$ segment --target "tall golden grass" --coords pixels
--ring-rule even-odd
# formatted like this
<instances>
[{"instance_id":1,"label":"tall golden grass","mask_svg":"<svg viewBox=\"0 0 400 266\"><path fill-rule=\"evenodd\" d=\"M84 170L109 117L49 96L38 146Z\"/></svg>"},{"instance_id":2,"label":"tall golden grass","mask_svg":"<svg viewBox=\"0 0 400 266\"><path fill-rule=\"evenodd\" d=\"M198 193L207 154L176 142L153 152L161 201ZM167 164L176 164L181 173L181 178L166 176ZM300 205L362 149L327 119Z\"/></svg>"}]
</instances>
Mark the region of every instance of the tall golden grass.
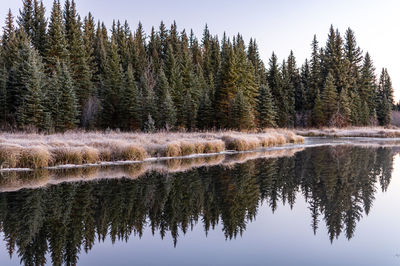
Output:
<instances>
[{"instance_id":1,"label":"tall golden grass","mask_svg":"<svg viewBox=\"0 0 400 266\"><path fill-rule=\"evenodd\" d=\"M62 134L54 134L50 135L19 133L0 133L0 168L29 168L34 169L45 168L49 166L68 165L95 164L100 162L119 161L141 161L150 157L179 157L197 154L219 153L226 150L245 151L291 143L300 143L304 141L303 137L296 135L292 131L283 129L266 129L261 132L244 132L227 131L192 133L176 133L162 132L150 134L141 133L97 132L69 132Z\"/></svg>"}]
</instances>

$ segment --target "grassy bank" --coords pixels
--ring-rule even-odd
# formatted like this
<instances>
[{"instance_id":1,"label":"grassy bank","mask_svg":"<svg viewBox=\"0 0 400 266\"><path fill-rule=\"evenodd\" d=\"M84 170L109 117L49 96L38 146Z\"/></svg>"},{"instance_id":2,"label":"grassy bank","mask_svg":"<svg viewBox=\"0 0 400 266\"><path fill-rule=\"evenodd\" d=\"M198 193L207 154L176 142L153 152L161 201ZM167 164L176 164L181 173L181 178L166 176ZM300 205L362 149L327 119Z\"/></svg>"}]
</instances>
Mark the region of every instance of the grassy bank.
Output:
<instances>
[{"instance_id":1,"label":"grassy bank","mask_svg":"<svg viewBox=\"0 0 400 266\"><path fill-rule=\"evenodd\" d=\"M361 137L384 138L400 138L400 128L395 127L391 128L377 127L351 127L347 128L333 128L311 129L299 129L294 131L296 134L307 137Z\"/></svg>"},{"instance_id":2,"label":"grassy bank","mask_svg":"<svg viewBox=\"0 0 400 266\"><path fill-rule=\"evenodd\" d=\"M147 158L154 157L177 157L198 154L219 153L227 150L244 151L293 143L302 143L304 139L289 130L279 129L267 129L259 133L244 133L231 131L219 132L189 133L160 133L148 134L142 133L92 132L88 133L82 132L71 132L63 134L44 135L38 134L12 133L0 133L0 168L25 168L38 169L50 166L65 165L71 164L76 165L118 161L142 161Z\"/></svg>"}]
</instances>

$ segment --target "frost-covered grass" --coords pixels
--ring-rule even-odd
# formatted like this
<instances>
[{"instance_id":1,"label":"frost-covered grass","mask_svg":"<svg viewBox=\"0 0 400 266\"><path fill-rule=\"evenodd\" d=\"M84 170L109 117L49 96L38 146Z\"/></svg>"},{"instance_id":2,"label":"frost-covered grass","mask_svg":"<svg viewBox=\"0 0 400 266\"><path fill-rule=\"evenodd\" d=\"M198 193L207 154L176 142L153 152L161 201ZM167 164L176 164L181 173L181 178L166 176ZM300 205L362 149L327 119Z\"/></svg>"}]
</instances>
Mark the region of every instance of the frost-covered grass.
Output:
<instances>
[{"instance_id":1,"label":"frost-covered grass","mask_svg":"<svg viewBox=\"0 0 400 266\"><path fill-rule=\"evenodd\" d=\"M22 133L0 133L0 168L27 168L36 169L51 166L72 164L76 165L115 161L142 161L147 158L154 157L177 157L195 154L218 153L227 150L243 151L254 150L259 148L283 145L289 143L304 143L304 138L287 129L266 129L261 132L244 132L227 131L192 133L179 133L163 132L150 134L142 133L96 132L69 132L62 134L47 135Z\"/></svg>"},{"instance_id":2,"label":"frost-covered grass","mask_svg":"<svg viewBox=\"0 0 400 266\"><path fill-rule=\"evenodd\" d=\"M310 136L308 137L316 136L323 137L321 136L334 137L361 137L384 138L400 138L400 128L395 127L391 128L377 127L351 127L347 128L333 128L311 129L303 129L295 130L295 133L302 136Z\"/></svg>"}]
</instances>

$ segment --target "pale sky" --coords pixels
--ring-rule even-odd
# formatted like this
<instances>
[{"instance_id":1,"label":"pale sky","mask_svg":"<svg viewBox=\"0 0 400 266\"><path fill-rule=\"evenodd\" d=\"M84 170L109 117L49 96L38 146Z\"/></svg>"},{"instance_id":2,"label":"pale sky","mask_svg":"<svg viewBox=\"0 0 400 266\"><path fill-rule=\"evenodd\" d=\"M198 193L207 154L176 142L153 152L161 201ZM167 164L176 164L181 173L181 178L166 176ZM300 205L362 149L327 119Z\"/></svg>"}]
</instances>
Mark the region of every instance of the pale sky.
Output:
<instances>
[{"instance_id":1,"label":"pale sky","mask_svg":"<svg viewBox=\"0 0 400 266\"><path fill-rule=\"evenodd\" d=\"M400 1L392 0L338 0L334 1L314 0L305 1L287 0L276 1L238 0L204 0L200 1L176 0L76 0L78 10L82 17L91 11L95 18L104 21L107 25L111 25L113 19L128 20L132 30L136 29L137 23L141 21L148 35L153 24L157 27L162 19L168 26L176 19L179 30L192 28L200 40L205 23L208 23L211 33L221 36L225 30L230 37L240 31L247 42L251 36L257 40L262 58L266 64L273 50L277 53L279 61L288 56L290 49L294 51L299 67L310 54L310 43L315 33L321 45L325 45L327 34L331 24L338 28L343 35L348 26L355 31L358 43L364 51L370 52L376 68L378 77L382 67L387 67L393 83L397 102L400 97L400 60L398 52L400 48ZM22 5L22 0L0 0L0 14L4 17L0 21L1 27L9 7L15 16ZM47 10L47 16L49 16L52 0L44 0Z\"/></svg>"}]
</instances>

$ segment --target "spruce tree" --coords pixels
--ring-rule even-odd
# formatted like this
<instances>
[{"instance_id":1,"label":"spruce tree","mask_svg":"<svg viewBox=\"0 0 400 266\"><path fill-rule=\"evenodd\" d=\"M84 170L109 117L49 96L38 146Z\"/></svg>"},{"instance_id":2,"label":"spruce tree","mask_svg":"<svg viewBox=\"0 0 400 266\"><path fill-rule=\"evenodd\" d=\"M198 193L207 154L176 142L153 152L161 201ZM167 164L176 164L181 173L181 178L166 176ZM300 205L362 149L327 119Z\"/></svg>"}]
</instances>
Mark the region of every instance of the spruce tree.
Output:
<instances>
[{"instance_id":1,"label":"spruce tree","mask_svg":"<svg viewBox=\"0 0 400 266\"><path fill-rule=\"evenodd\" d=\"M229 119L231 104L236 94L238 89L236 85L236 82L238 78L238 75L235 63L233 48L230 44L228 44L227 51L223 56L222 61L221 70L218 77L219 83L216 89L215 96L215 107L217 122L217 126L221 128L225 128L229 126L230 122Z\"/></svg>"},{"instance_id":2,"label":"spruce tree","mask_svg":"<svg viewBox=\"0 0 400 266\"><path fill-rule=\"evenodd\" d=\"M376 108L375 104L376 92L377 88L376 83L375 69L369 53L367 52L364 58L363 65L361 71L360 94L362 98L367 104L369 112L369 117L372 118L376 117Z\"/></svg>"},{"instance_id":3,"label":"spruce tree","mask_svg":"<svg viewBox=\"0 0 400 266\"><path fill-rule=\"evenodd\" d=\"M312 116L313 125L317 127L318 127L322 126L325 122L324 112L323 108L323 104L321 100L319 88L318 90L317 88L315 100L313 105Z\"/></svg>"},{"instance_id":4,"label":"spruce tree","mask_svg":"<svg viewBox=\"0 0 400 266\"><path fill-rule=\"evenodd\" d=\"M81 29L81 24L78 13L77 15L75 2L72 0L72 2L66 1L65 5L64 16L66 28L66 39L68 44L70 69L71 73L76 85L76 89L75 93L78 100L78 109L81 114L84 109L93 90L92 85L92 81L91 72L89 68L88 62L88 58L83 41Z\"/></svg>"},{"instance_id":5,"label":"spruce tree","mask_svg":"<svg viewBox=\"0 0 400 266\"><path fill-rule=\"evenodd\" d=\"M336 88L334 84L334 80L333 76L329 73L326 80L324 89L321 96L322 108L325 118L324 123L328 124L332 121L330 121L336 110L337 104L337 92Z\"/></svg>"},{"instance_id":6,"label":"spruce tree","mask_svg":"<svg viewBox=\"0 0 400 266\"><path fill-rule=\"evenodd\" d=\"M338 105L336 113L334 115L334 122L333 126L343 127L349 125L351 121L351 109L350 102L347 89L344 88L340 93L337 105Z\"/></svg>"},{"instance_id":7,"label":"spruce tree","mask_svg":"<svg viewBox=\"0 0 400 266\"><path fill-rule=\"evenodd\" d=\"M393 90L390 76L389 75L387 69L383 68L381 74L379 82L377 97L377 116L379 125L384 126L390 125L391 119L391 112L394 105Z\"/></svg>"},{"instance_id":8,"label":"spruce tree","mask_svg":"<svg viewBox=\"0 0 400 266\"><path fill-rule=\"evenodd\" d=\"M122 72L122 67L120 64L120 58L118 54L116 42L112 40L111 50L106 60L106 64L104 67L104 72L102 78L102 86L100 94L102 101L102 123L103 127L108 128L117 128L121 121L121 114L120 110L121 104L121 94L123 77Z\"/></svg>"},{"instance_id":9,"label":"spruce tree","mask_svg":"<svg viewBox=\"0 0 400 266\"><path fill-rule=\"evenodd\" d=\"M134 76L133 69L131 65L129 65L127 70L125 74L125 80L123 98L122 97L123 105L122 111L124 114L125 128L131 130L139 130L141 127L141 109L140 96L138 88L137 88Z\"/></svg>"},{"instance_id":10,"label":"spruce tree","mask_svg":"<svg viewBox=\"0 0 400 266\"><path fill-rule=\"evenodd\" d=\"M33 3L33 21L32 36L31 38L33 46L36 48L41 56L45 56L46 52L47 40L47 20L45 16L45 8L42 1L34 0Z\"/></svg>"},{"instance_id":11,"label":"spruce tree","mask_svg":"<svg viewBox=\"0 0 400 266\"><path fill-rule=\"evenodd\" d=\"M21 84L24 88L24 93L20 95L20 103L17 108L17 120L19 127L24 128L29 127L33 127L37 129L44 129L45 123L46 111L44 105L44 77L42 71L43 71L38 52L31 48L30 47L27 52L28 54L27 61L23 64L24 71L21 77Z\"/></svg>"},{"instance_id":12,"label":"spruce tree","mask_svg":"<svg viewBox=\"0 0 400 266\"><path fill-rule=\"evenodd\" d=\"M160 128L164 128L168 130L174 128L176 123L176 110L174 106L174 104L168 88L167 89L165 95L164 100L161 106L161 114L162 127Z\"/></svg>"},{"instance_id":13,"label":"spruce tree","mask_svg":"<svg viewBox=\"0 0 400 266\"><path fill-rule=\"evenodd\" d=\"M62 114L60 120L60 130L63 131L75 128L78 122L78 117L79 113L77 99L75 94L76 88L68 67L66 63L62 62L60 69L60 73L57 74L59 79L58 83L60 87L60 101L59 112Z\"/></svg>"},{"instance_id":14,"label":"spruce tree","mask_svg":"<svg viewBox=\"0 0 400 266\"><path fill-rule=\"evenodd\" d=\"M8 111L7 96L7 71L4 65L0 64L0 126L4 126L7 120Z\"/></svg>"},{"instance_id":15,"label":"spruce tree","mask_svg":"<svg viewBox=\"0 0 400 266\"><path fill-rule=\"evenodd\" d=\"M46 53L46 60L48 67L50 71L54 71L57 61L66 61L68 58L68 54L67 45L65 37L65 33L63 24L61 8L60 4L58 0L54 0L50 18L48 33L48 37Z\"/></svg>"},{"instance_id":16,"label":"spruce tree","mask_svg":"<svg viewBox=\"0 0 400 266\"><path fill-rule=\"evenodd\" d=\"M270 59L269 64L269 68L268 72L267 77L268 84L270 88L275 101L277 115L276 118L277 125L280 127L288 127L288 118L289 116L287 107L288 103L285 92L283 86L283 79L282 74L279 68L276 55L273 53Z\"/></svg>"},{"instance_id":17,"label":"spruce tree","mask_svg":"<svg viewBox=\"0 0 400 266\"><path fill-rule=\"evenodd\" d=\"M203 96L200 102L197 114L197 128L202 129L204 129L211 128L213 124L213 117L214 113L213 112L212 103L209 96L207 92L204 92Z\"/></svg>"},{"instance_id":18,"label":"spruce tree","mask_svg":"<svg viewBox=\"0 0 400 266\"><path fill-rule=\"evenodd\" d=\"M239 90L234 99L231 110L231 128L242 130L251 128L254 126L253 121L253 119L249 103L241 90Z\"/></svg>"},{"instance_id":19,"label":"spruce tree","mask_svg":"<svg viewBox=\"0 0 400 266\"><path fill-rule=\"evenodd\" d=\"M13 20L14 19L10 8L9 11L5 20L1 42L2 44L1 54L3 59L3 62L8 72L14 65L17 57L18 51L16 35L16 32Z\"/></svg>"},{"instance_id":20,"label":"spruce tree","mask_svg":"<svg viewBox=\"0 0 400 266\"><path fill-rule=\"evenodd\" d=\"M272 95L267 84L261 86L259 92L257 100L257 123L259 128L275 127L276 126L275 117L276 116L274 104Z\"/></svg>"},{"instance_id":21,"label":"spruce tree","mask_svg":"<svg viewBox=\"0 0 400 266\"><path fill-rule=\"evenodd\" d=\"M21 10L20 8L20 15L17 20L19 26L24 30L26 34L31 40L33 36L33 30L34 26L33 19L33 5L32 0L23 0L23 6Z\"/></svg>"}]
</instances>

